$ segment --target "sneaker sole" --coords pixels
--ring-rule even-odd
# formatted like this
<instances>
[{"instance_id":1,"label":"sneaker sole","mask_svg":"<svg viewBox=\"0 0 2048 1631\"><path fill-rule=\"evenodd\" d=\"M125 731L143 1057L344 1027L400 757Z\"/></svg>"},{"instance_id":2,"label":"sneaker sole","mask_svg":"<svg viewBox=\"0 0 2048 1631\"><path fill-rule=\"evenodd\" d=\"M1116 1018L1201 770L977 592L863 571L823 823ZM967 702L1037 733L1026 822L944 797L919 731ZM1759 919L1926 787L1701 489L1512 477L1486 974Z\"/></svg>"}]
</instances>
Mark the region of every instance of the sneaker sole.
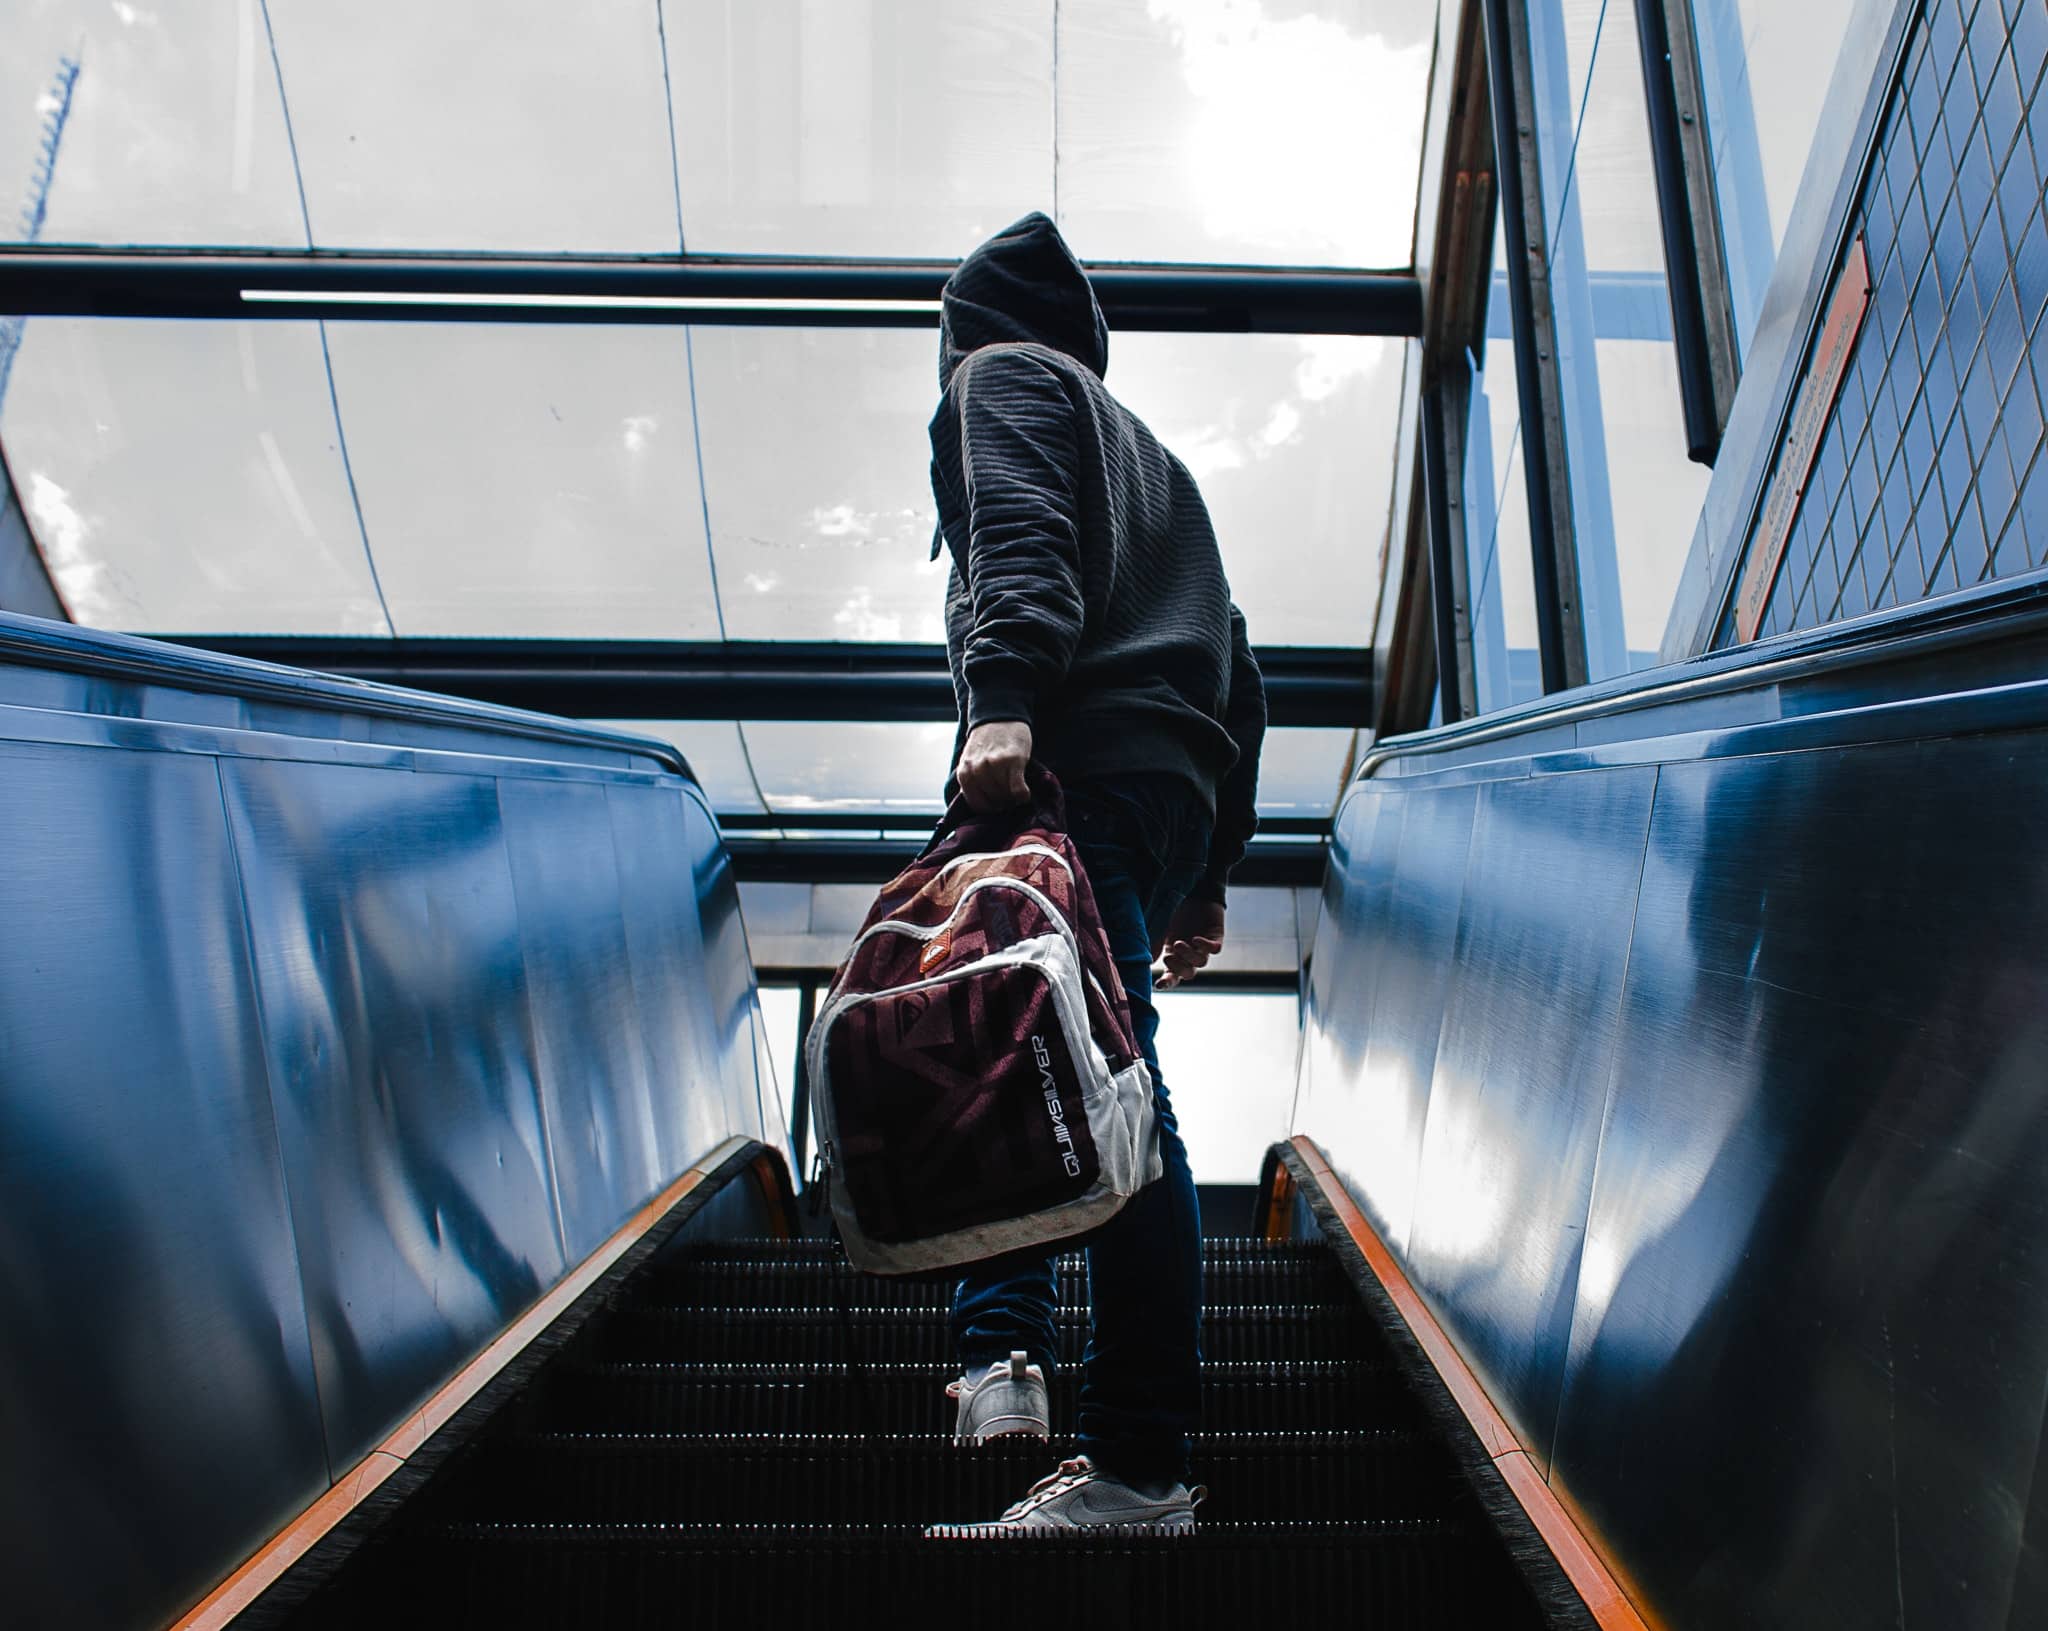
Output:
<instances>
[{"instance_id":1,"label":"sneaker sole","mask_svg":"<svg viewBox=\"0 0 2048 1631\"><path fill-rule=\"evenodd\" d=\"M943 1524L928 1526L923 1533L926 1540L1017 1543L1032 1543L1074 1539L1115 1540L1138 1538L1192 1538L1198 1529L1192 1512L1174 1514L1151 1520L1052 1527L991 1524Z\"/></svg>"},{"instance_id":2,"label":"sneaker sole","mask_svg":"<svg viewBox=\"0 0 2048 1631\"><path fill-rule=\"evenodd\" d=\"M955 1434L953 1441L956 1446L975 1447L1000 1438L1024 1436L1034 1437L1045 1442L1050 1442L1049 1424L1032 1417L997 1417L979 1434Z\"/></svg>"}]
</instances>

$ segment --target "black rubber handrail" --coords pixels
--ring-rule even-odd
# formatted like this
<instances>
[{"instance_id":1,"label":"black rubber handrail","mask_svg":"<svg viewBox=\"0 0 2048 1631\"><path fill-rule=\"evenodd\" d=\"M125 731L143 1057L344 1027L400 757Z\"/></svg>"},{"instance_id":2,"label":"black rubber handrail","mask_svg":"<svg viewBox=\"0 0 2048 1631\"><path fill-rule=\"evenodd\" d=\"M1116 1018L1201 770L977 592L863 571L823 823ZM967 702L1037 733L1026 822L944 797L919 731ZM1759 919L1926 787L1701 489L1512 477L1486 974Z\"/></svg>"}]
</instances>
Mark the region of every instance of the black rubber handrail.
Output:
<instances>
[{"instance_id":1,"label":"black rubber handrail","mask_svg":"<svg viewBox=\"0 0 2048 1631\"><path fill-rule=\"evenodd\" d=\"M2048 571L1929 601L1784 635L1654 669L1637 672L1437 729L1386 739L1363 754L1352 785L1372 777L1389 761L1498 740L1544 728L1893 661L2048 629Z\"/></svg>"},{"instance_id":2,"label":"black rubber handrail","mask_svg":"<svg viewBox=\"0 0 2048 1631\"><path fill-rule=\"evenodd\" d=\"M0 661L301 706L314 705L373 717L434 722L539 742L610 749L646 758L697 786L699 782L684 755L670 743L519 710L204 651L190 647L0 612Z\"/></svg>"}]
</instances>

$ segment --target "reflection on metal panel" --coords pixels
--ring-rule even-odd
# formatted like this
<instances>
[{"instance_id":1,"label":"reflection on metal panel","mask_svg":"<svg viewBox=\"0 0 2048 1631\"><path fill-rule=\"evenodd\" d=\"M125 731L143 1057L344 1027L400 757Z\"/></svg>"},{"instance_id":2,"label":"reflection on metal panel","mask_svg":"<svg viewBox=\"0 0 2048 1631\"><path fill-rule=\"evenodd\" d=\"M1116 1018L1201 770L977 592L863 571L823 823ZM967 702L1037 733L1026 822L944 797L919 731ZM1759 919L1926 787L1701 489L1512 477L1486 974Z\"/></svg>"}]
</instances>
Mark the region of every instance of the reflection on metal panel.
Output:
<instances>
[{"instance_id":1,"label":"reflection on metal panel","mask_svg":"<svg viewBox=\"0 0 2048 1631\"><path fill-rule=\"evenodd\" d=\"M680 1170L716 1144L729 1126L751 1125L753 1102L721 1070L719 1040L706 981L704 932L692 881L690 843L682 806L695 803L691 795L671 788L642 788L614 785L605 790L619 875L621 909L635 997L655 1088L652 1099L656 1167L666 1175Z\"/></svg>"},{"instance_id":2,"label":"reflection on metal panel","mask_svg":"<svg viewBox=\"0 0 2048 1631\"><path fill-rule=\"evenodd\" d=\"M1447 999L1443 1005L1409 1248L1410 1271L1426 1294L1465 1312L1465 1350L1539 1467L1547 1467L1579 1265L1580 1233L1593 1176L1642 849L1656 770L1639 769L1602 776L1496 782L1480 789ZM1398 1013L1383 983L1381 1007ZM1424 1008L1432 1038L1438 1013Z\"/></svg>"},{"instance_id":3,"label":"reflection on metal panel","mask_svg":"<svg viewBox=\"0 0 2048 1631\"><path fill-rule=\"evenodd\" d=\"M165 1622L224 1575L674 1174L727 1136L765 1131L755 1056L755 994L728 861L696 791L596 734L469 705L439 705L210 659L76 628L10 621L0 687L0 1261L0 1508L9 1612L28 1624L124 1628Z\"/></svg>"},{"instance_id":4,"label":"reflection on metal panel","mask_svg":"<svg viewBox=\"0 0 2048 1631\"><path fill-rule=\"evenodd\" d=\"M2041 924L2048 909L2048 762L2035 734L1668 768L1653 826L1610 1115L1588 1229L1558 1452L1574 1492L1619 1543L1662 1552L1678 1534L1754 1573L1748 1581L1710 1570L1687 1583L1685 1624L1742 1618L1746 1594L1778 1598L1782 1623L1846 1623L2041 1624L2048 1600L2012 1597L2048 1368L2048 1309L2034 1290L2048 1266L2040 1174L2048 1162L2048 1106L2039 1092L2048 1039ZM1622 1454L1638 1466L1690 1454L1692 1476L1647 1486L1624 1477ZM1708 1402L1742 1434L1699 1457L1695 1435Z\"/></svg>"},{"instance_id":5,"label":"reflection on metal panel","mask_svg":"<svg viewBox=\"0 0 2048 1631\"><path fill-rule=\"evenodd\" d=\"M614 1230L628 1211L660 1184L651 1076L626 945L621 891L603 788L586 785L561 787L505 777L497 787L515 895L538 1069L568 1259L577 1262Z\"/></svg>"},{"instance_id":6,"label":"reflection on metal panel","mask_svg":"<svg viewBox=\"0 0 2048 1631\"><path fill-rule=\"evenodd\" d=\"M214 763L204 757L0 742L0 1109L0 1505L8 1620L22 1625L127 1626L152 1623L267 1536L270 1517L313 1498L328 1482L314 1379L237 883Z\"/></svg>"},{"instance_id":7,"label":"reflection on metal panel","mask_svg":"<svg viewBox=\"0 0 2048 1631\"><path fill-rule=\"evenodd\" d=\"M494 784L489 778L408 775L351 767L230 760L222 769L247 906L284 1159L299 1242L331 1464L348 1467L442 1378L449 1353L473 1351L565 1269L543 1132L518 921Z\"/></svg>"},{"instance_id":8,"label":"reflection on metal panel","mask_svg":"<svg viewBox=\"0 0 2048 1631\"><path fill-rule=\"evenodd\" d=\"M2048 1117L2039 1088L2048 1060L2048 682L2010 682L2017 629L1994 628L1982 643L1906 666L1867 656L1857 681L1820 661L1773 670L1784 717L1662 736L1654 709L1624 741L1617 706L1590 748L1557 743L1540 716L1495 759L1439 773L1426 745L1358 789L1344 813L1319 939L1299 1130L1320 1141L1378 1217L1414 1201L1412 1230L1389 1237L1548 1475L1633 1582L1646 1613L1672 1627L1912 1624L2000 1628L2048 1619L2048 1574L2037 1563L2042 1398L2048 1397L2048 1211L2040 1202ZM1407 842L1450 790L1477 791L1478 817L1454 897L1420 921L1391 903L1442 888L1441 844ZM1394 969L1448 954L1422 930L1460 921L1448 999L1401 994ZM1414 1077L1375 1068L1382 1049L1422 1056L1428 1132L1411 1154L1398 1135L1414 1115Z\"/></svg>"}]
</instances>

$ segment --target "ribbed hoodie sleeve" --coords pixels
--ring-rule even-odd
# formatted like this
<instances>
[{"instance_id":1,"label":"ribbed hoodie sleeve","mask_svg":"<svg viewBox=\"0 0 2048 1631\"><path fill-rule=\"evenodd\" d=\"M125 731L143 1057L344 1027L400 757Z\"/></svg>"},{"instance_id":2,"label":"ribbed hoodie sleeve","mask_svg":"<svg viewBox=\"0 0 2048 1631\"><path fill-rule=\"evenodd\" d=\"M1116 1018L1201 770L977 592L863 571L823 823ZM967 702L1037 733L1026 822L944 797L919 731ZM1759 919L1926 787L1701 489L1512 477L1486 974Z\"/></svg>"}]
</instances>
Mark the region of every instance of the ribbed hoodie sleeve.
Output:
<instances>
[{"instance_id":1,"label":"ribbed hoodie sleeve","mask_svg":"<svg viewBox=\"0 0 2048 1631\"><path fill-rule=\"evenodd\" d=\"M1084 617L1078 520L1080 475L1075 409L1057 372L1027 352L998 347L971 355L951 382L957 409L962 481L969 523L965 579L972 606L972 629L965 643L962 667L969 702L967 726L1007 720L1031 722L1039 698L1055 690L1065 676L1082 633Z\"/></svg>"},{"instance_id":2,"label":"ribbed hoodie sleeve","mask_svg":"<svg viewBox=\"0 0 2048 1631\"><path fill-rule=\"evenodd\" d=\"M1229 610L1232 650L1229 690L1223 722L1237 750L1237 760L1219 787L1207 870L1192 892L1197 897L1224 903L1229 873L1243 857L1257 828L1256 801L1259 761L1268 719L1262 676L1251 651L1245 619L1234 603Z\"/></svg>"}]
</instances>

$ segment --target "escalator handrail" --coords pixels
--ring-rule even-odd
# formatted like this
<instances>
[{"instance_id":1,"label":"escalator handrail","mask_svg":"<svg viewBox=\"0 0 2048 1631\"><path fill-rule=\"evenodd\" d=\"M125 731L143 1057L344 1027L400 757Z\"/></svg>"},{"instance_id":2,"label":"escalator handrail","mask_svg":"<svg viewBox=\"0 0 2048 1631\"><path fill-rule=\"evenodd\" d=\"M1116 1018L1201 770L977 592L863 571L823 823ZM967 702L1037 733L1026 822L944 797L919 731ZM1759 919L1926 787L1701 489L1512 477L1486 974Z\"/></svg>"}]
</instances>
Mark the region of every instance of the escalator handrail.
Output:
<instances>
[{"instance_id":1,"label":"escalator handrail","mask_svg":"<svg viewBox=\"0 0 2048 1631\"><path fill-rule=\"evenodd\" d=\"M1533 700L1457 723L1385 739L1362 754L1352 787L1374 776L1390 761L1472 746L1562 725L1924 655L2048 629L2048 573L2038 573L1942 598L1780 636ZM1644 684L1645 675L1670 675Z\"/></svg>"},{"instance_id":2,"label":"escalator handrail","mask_svg":"<svg viewBox=\"0 0 2048 1631\"><path fill-rule=\"evenodd\" d=\"M13 663L210 693L324 708L382 718L432 722L553 744L607 749L646 758L695 786L699 782L683 753L670 743L539 713L217 653L151 639L0 612L0 665Z\"/></svg>"}]
</instances>

